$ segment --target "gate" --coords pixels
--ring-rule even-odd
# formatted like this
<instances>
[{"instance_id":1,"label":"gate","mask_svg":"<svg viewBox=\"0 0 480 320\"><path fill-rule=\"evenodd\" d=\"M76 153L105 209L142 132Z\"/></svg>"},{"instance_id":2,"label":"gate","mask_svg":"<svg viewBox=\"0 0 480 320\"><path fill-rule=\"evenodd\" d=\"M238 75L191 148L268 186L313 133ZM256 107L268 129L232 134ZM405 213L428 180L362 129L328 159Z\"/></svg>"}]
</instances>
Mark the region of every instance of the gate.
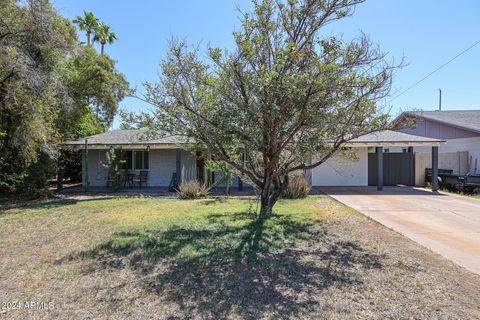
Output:
<instances>
[{"instance_id":1,"label":"gate","mask_svg":"<svg viewBox=\"0 0 480 320\"><path fill-rule=\"evenodd\" d=\"M383 180L385 186L394 186L399 185L414 186L415 182L415 173L414 152L407 152L405 153L383 153ZM378 176L378 153L368 153L368 186L377 186Z\"/></svg>"}]
</instances>

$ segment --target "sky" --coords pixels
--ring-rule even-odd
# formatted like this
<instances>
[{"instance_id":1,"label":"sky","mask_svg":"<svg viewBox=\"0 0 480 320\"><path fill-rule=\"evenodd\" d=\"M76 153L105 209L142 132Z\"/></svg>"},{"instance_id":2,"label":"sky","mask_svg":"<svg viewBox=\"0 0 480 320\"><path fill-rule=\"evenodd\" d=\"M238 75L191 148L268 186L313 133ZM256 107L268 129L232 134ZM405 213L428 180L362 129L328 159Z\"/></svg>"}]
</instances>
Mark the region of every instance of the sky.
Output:
<instances>
[{"instance_id":1,"label":"sky","mask_svg":"<svg viewBox=\"0 0 480 320\"><path fill-rule=\"evenodd\" d=\"M408 65L396 72L391 95L385 102L394 117L402 111L414 109L433 110L438 108L438 89L442 89L442 110L457 110L480 109L480 44L476 46L412 89L392 100L397 95L461 52L480 40L480 20L478 16L480 1L476 0L368 0L356 8L354 15L330 25L324 30L323 35L341 35L346 39L351 39L363 32L386 53L399 62L403 57ZM224 48L233 48L232 32L240 26L238 8L247 12L252 6L250 0L139 0L135 1L119 0L52 0L60 14L71 19L83 14L83 10L91 11L104 22L111 25L118 38L117 42L106 48L106 52L117 61L117 69L125 74L132 87L141 89L143 81L153 82L158 78L159 64L166 54L169 39L173 37L185 38L189 43L199 44L202 49L208 45ZM131 111L148 110L151 106L132 98L126 98L121 103L121 108ZM113 127L119 127L119 119L115 119ZM85 42L85 36L81 34L79 38Z\"/></svg>"}]
</instances>

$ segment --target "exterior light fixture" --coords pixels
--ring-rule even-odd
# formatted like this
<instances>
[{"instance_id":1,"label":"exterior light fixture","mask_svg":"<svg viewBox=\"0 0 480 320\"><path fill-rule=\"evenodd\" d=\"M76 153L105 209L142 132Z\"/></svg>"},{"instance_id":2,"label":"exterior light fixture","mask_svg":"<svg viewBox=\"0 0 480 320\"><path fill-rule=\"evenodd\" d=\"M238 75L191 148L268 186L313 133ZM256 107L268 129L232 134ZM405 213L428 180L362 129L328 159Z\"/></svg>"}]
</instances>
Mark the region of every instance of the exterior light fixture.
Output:
<instances>
[{"instance_id":1,"label":"exterior light fixture","mask_svg":"<svg viewBox=\"0 0 480 320\"><path fill-rule=\"evenodd\" d=\"M147 148L147 152L150 152L150 146L148 144Z\"/></svg>"}]
</instances>

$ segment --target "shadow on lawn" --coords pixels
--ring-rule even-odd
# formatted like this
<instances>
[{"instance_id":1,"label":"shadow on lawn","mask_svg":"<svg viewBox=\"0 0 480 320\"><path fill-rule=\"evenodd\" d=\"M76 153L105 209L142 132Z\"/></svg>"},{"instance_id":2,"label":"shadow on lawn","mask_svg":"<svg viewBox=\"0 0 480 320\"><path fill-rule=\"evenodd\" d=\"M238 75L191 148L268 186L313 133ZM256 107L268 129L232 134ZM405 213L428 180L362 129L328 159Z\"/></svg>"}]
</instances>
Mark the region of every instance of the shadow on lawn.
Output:
<instances>
[{"instance_id":1,"label":"shadow on lawn","mask_svg":"<svg viewBox=\"0 0 480 320\"><path fill-rule=\"evenodd\" d=\"M223 318L236 314L244 318L300 316L317 305L316 295L331 286L354 285L361 284L361 274L365 269L382 268L382 256L367 252L360 246L352 242L342 241L334 234L330 234L326 225L322 227L284 215L276 215L267 221L252 221L248 213L212 214L205 226L194 228L178 226L164 231L153 230L119 233L111 240L89 251L79 253L69 259L93 259L88 272L95 272L102 268L111 271L126 269L136 272L142 288L159 295L168 301L176 304L187 318L195 314L209 318Z\"/></svg>"},{"instance_id":2,"label":"shadow on lawn","mask_svg":"<svg viewBox=\"0 0 480 320\"><path fill-rule=\"evenodd\" d=\"M119 197L109 196L110 197L102 196L94 197L80 199L74 199L70 198L58 199L36 200L29 203L21 203L17 205L15 204L8 208L9 209L18 208L22 207L28 209L53 209L71 205L74 205L78 203L87 202L93 202L102 201L106 200L119 199Z\"/></svg>"}]
</instances>

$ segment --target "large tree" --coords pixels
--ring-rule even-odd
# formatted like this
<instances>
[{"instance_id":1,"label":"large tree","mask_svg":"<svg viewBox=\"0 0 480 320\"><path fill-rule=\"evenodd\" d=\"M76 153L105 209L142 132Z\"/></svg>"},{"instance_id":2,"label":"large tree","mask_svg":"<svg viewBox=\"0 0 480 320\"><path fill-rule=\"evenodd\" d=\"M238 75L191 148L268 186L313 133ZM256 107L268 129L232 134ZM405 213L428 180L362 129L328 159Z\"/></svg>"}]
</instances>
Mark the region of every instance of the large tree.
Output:
<instances>
[{"instance_id":1,"label":"large tree","mask_svg":"<svg viewBox=\"0 0 480 320\"><path fill-rule=\"evenodd\" d=\"M129 84L124 75L117 70L115 65L115 61L106 55L98 54L94 48L88 46L79 48L76 53L68 58L62 66L61 78L63 83L68 87L69 94L75 102L82 117L84 116L91 117L85 114L90 110L93 112L96 123L106 129L111 125L118 109L119 103L130 91ZM71 129L75 128L75 124L79 124L78 119L69 117L65 115L62 130L63 128L65 132L72 132ZM81 137L73 137L69 134L68 139L73 139ZM79 117L78 111L72 116Z\"/></svg>"},{"instance_id":2,"label":"large tree","mask_svg":"<svg viewBox=\"0 0 480 320\"><path fill-rule=\"evenodd\" d=\"M377 106L377 102L389 93L393 71L397 66L387 61L386 56L363 35L352 41L346 41L322 32L328 24L352 14L354 9L363 0L297 0L281 1L254 1L254 12L243 14L241 30L233 33L236 47L233 52L210 47L206 60L196 47L192 49L182 41L172 41L168 55L162 62L162 71L158 83L147 83L144 99L157 107L152 117L144 113L139 120L150 124L151 132L165 131L185 137L205 147L214 159L227 162L244 178L260 190L261 204L259 218L269 217L279 196L288 184L290 175L315 168L340 151L348 140L385 127L388 118Z\"/></svg>"},{"instance_id":3,"label":"large tree","mask_svg":"<svg viewBox=\"0 0 480 320\"><path fill-rule=\"evenodd\" d=\"M75 28L71 21L59 15L48 0L0 0L0 192L7 190L34 189L42 186L52 173L58 153L60 143L66 139L78 138L105 130L111 123L119 102L128 91L128 83L123 75L116 70L114 61L107 56L97 54L93 48L79 45Z\"/></svg>"},{"instance_id":4,"label":"large tree","mask_svg":"<svg viewBox=\"0 0 480 320\"><path fill-rule=\"evenodd\" d=\"M57 71L62 59L73 53L76 43L75 29L68 20L58 15L47 0L35 0L23 1L8 0L0 2L0 131L5 132L0 139L0 190L13 188L28 176L26 169L36 161L41 154L54 155L54 145L59 136L55 128L56 115L59 110L71 110L74 106L63 83L59 81Z\"/></svg>"}]
</instances>

